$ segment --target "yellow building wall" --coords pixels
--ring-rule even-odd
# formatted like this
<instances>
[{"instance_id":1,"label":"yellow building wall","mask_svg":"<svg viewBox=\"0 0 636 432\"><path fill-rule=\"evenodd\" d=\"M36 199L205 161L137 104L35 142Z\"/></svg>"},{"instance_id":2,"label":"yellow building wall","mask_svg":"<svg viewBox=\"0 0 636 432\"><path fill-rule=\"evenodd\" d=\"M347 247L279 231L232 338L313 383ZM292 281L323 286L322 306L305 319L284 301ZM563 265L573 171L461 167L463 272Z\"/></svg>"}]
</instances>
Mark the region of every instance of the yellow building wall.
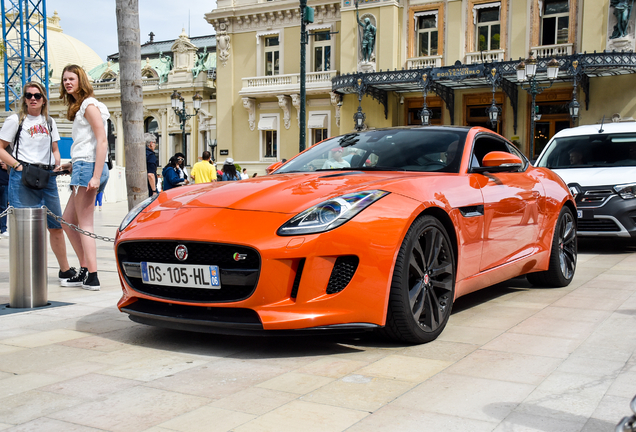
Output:
<instances>
[{"instance_id":1,"label":"yellow building wall","mask_svg":"<svg viewBox=\"0 0 636 432\"><path fill-rule=\"evenodd\" d=\"M579 7L583 7L581 15L582 16L581 37L581 45L580 52L584 51L591 52L596 51L600 52L606 48L607 36L607 27L609 8L609 0L583 1L579 0Z\"/></svg>"},{"instance_id":2,"label":"yellow building wall","mask_svg":"<svg viewBox=\"0 0 636 432\"><path fill-rule=\"evenodd\" d=\"M527 57L528 51L527 41L528 31L528 24L531 20L527 3L517 1L515 2L511 2L509 9L509 17L510 21L509 32L508 56L507 61L510 58L517 59L520 57L524 58Z\"/></svg>"},{"instance_id":3,"label":"yellow building wall","mask_svg":"<svg viewBox=\"0 0 636 432\"><path fill-rule=\"evenodd\" d=\"M445 27L445 35L444 39L445 43L443 65L445 66L452 65L457 59L463 59L464 32L458 32L458 29L464 29L464 9L462 1L449 1L447 4L446 22L444 23Z\"/></svg>"},{"instance_id":4,"label":"yellow building wall","mask_svg":"<svg viewBox=\"0 0 636 432\"><path fill-rule=\"evenodd\" d=\"M606 122L610 121L613 114L617 113L623 118L636 117L636 100L633 89L636 89L636 75L631 74L629 75L595 78L590 80L590 104L589 111L585 109L585 95L581 90L577 95L577 99L581 105L579 124L595 124L601 121L604 115Z\"/></svg>"}]
</instances>

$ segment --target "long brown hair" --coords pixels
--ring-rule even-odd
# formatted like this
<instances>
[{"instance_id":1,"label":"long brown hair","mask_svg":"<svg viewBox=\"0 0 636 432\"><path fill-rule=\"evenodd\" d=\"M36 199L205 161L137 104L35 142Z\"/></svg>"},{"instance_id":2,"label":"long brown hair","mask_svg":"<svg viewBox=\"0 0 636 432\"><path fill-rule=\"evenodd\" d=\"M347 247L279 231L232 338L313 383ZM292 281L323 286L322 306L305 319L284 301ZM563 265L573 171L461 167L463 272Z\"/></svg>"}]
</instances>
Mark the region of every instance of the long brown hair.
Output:
<instances>
[{"instance_id":1,"label":"long brown hair","mask_svg":"<svg viewBox=\"0 0 636 432\"><path fill-rule=\"evenodd\" d=\"M28 113L28 107L27 100L24 96L29 88L37 88L43 99L43 103L40 114L44 116L48 122L48 103L47 94L46 90L43 85L37 82L30 82L26 83L23 89L20 106L20 111L19 116L20 122L25 118Z\"/></svg>"},{"instance_id":2,"label":"long brown hair","mask_svg":"<svg viewBox=\"0 0 636 432\"><path fill-rule=\"evenodd\" d=\"M65 104L68 106L67 117L68 121L73 121L83 102L86 98L94 96L93 88L89 81L87 74L80 66L73 64L67 66L63 69L62 76L62 82L60 86L60 99L63 99ZM74 73L78 78L78 88L76 96L68 94L64 86L63 77L66 72Z\"/></svg>"}]
</instances>

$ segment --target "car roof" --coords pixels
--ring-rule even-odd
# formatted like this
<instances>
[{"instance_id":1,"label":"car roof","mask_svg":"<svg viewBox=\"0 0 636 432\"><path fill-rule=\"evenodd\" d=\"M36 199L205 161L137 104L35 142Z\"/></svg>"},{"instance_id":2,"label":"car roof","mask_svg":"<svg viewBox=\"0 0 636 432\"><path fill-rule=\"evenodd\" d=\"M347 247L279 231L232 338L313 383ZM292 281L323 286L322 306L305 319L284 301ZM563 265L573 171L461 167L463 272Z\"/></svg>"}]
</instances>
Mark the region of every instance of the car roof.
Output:
<instances>
[{"instance_id":1,"label":"car roof","mask_svg":"<svg viewBox=\"0 0 636 432\"><path fill-rule=\"evenodd\" d=\"M584 125L572 128L563 129L554 135L553 139L557 138L573 136L592 135L602 133L636 133L636 122L632 121L627 122L619 122L615 123L613 122L601 124L589 125Z\"/></svg>"}]
</instances>

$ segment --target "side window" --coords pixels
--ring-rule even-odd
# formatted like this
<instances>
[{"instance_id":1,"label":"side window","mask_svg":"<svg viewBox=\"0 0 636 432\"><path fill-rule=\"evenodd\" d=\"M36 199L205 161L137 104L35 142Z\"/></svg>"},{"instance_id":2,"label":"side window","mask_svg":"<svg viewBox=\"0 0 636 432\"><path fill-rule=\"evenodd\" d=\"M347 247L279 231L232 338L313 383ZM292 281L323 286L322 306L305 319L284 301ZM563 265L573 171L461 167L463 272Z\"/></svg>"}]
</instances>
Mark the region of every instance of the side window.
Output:
<instances>
[{"instance_id":1,"label":"side window","mask_svg":"<svg viewBox=\"0 0 636 432\"><path fill-rule=\"evenodd\" d=\"M497 139L486 136L482 136L477 138L474 144L473 149L473 155L471 158L471 167L477 166L481 166L481 163L485 155L493 151L501 151L510 153L510 148L504 142Z\"/></svg>"}]
</instances>

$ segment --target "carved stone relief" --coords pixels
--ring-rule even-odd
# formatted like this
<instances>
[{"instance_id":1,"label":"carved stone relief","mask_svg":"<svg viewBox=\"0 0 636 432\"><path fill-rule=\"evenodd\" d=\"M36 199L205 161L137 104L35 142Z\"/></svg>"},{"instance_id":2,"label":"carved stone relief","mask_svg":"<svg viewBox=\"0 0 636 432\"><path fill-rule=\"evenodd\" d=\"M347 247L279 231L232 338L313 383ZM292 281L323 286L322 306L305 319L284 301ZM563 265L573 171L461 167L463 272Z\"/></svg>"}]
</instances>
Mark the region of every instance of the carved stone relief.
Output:
<instances>
[{"instance_id":1,"label":"carved stone relief","mask_svg":"<svg viewBox=\"0 0 636 432\"><path fill-rule=\"evenodd\" d=\"M300 126L300 95L298 94L291 94L292 104L296 109L297 113L297 118L299 128Z\"/></svg>"},{"instance_id":2,"label":"carved stone relief","mask_svg":"<svg viewBox=\"0 0 636 432\"><path fill-rule=\"evenodd\" d=\"M285 129L289 129L290 127L290 98L284 95L277 95L278 101L278 103L280 107L283 111L284 117L283 115Z\"/></svg>"},{"instance_id":3,"label":"carved stone relief","mask_svg":"<svg viewBox=\"0 0 636 432\"><path fill-rule=\"evenodd\" d=\"M331 103L335 108L335 116L336 126L340 128L340 118L341 100L341 96L338 94L334 92L330 92L331 102Z\"/></svg>"},{"instance_id":4,"label":"carved stone relief","mask_svg":"<svg viewBox=\"0 0 636 432\"><path fill-rule=\"evenodd\" d=\"M216 38L217 42L217 52L218 60L220 60L222 65L226 66L228 60L230 55L230 50L231 46L230 41L230 37L227 32L227 25L224 23L220 23L219 26L220 30L217 34Z\"/></svg>"},{"instance_id":5,"label":"carved stone relief","mask_svg":"<svg viewBox=\"0 0 636 432\"><path fill-rule=\"evenodd\" d=\"M248 121L251 132L252 131L254 130L256 125L255 122L255 99L251 98L244 97L242 100L244 108L248 111Z\"/></svg>"}]
</instances>

